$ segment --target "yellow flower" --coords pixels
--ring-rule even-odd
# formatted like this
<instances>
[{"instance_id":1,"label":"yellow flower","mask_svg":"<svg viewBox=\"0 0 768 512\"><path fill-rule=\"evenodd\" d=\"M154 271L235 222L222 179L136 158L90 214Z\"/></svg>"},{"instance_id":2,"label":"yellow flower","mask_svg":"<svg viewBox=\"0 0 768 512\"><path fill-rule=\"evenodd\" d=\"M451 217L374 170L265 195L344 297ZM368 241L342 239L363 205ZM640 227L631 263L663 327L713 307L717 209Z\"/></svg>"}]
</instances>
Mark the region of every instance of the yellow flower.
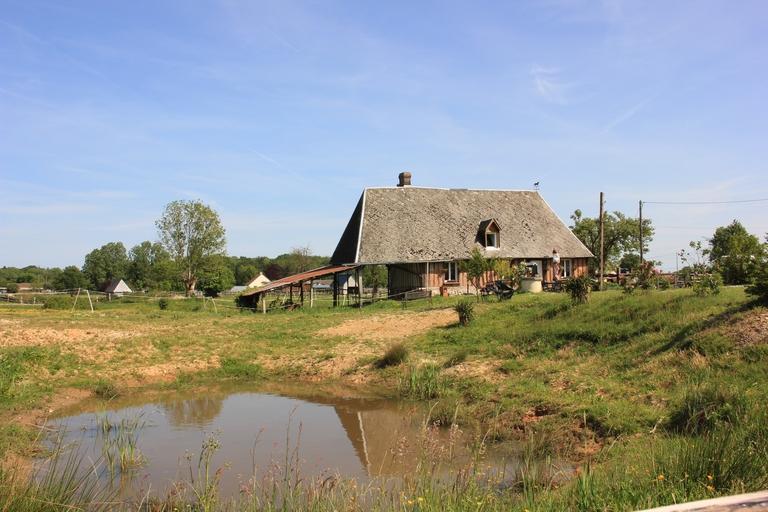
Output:
<instances>
[{"instance_id":1,"label":"yellow flower","mask_svg":"<svg viewBox=\"0 0 768 512\"><path fill-rule=\"evenodd\" d=\"M657 477L658 482L659 481L663 481L665 480L665 476L663 474L659 474Z\"/></svg>"},{"instance_id":2,"label":"yellow flower","mask_svg":"<svg viewBox=\"0 0 768 512\"><path fill-rule=\"evenodd\" d=\"M425 499L424 497L420 496L419 495L418 500L420 503L424 501Z\"/></svg>"}]
</instances>

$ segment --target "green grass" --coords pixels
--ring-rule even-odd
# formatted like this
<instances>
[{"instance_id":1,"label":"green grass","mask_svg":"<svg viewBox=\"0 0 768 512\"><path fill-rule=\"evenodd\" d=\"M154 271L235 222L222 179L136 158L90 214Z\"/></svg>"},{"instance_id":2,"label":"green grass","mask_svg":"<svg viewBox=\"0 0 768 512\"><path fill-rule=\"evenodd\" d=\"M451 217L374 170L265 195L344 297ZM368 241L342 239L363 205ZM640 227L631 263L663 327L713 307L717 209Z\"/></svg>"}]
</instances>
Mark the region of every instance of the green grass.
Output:
<instances>
[{"instance_id":1,"label":"green grass","mask_svg":"<svg viewBox=\"0 0 768 512\"><path fill-rule=\"evenodd\" d=\"M466 327L447 325L401 341L409 362L398 356L380 370L374 370L380 352L363 356L337 376L366 374L379 387L409 399L433 402L432 417L443 424L476 422L488 428L488 439L526 442L532 454L551 454L580 464L580 475L560 485L531 465L509 491L495 492L475 482L458 487L460 494L431 479L415 481L405 496L367 495L384 510L414 507L406 501L423 497L418 510L538 510L629 510L768 487L768 425L763 405L768 399L768 345L739 342L729 328L743 317L766 309L750 301L741 288L726 287L717 295L697 297L688 290L641 292L629 295L614 291L592 294L587 304L575 304L564 294L520 294L507 301L476 303L474 321ZM103 382L122 390L124 380L146 367L170 362L184 368L194 361L216 360L214 365L178 375L176 385L213 379L315 378L316 365L344 355L343 336L318 336L318 331L358 318L387 314L407 314L454 306L459 298L412 302L404 312L400 303L385 300L364 308L319 309L263 314L226 309L221 302L217 313L197 300L170 300L167 311L160 311L156 302L99 302L96 313L47 309L0 309L1 318L38 329L131 332L139 328L138 335L91 343L86 351L64 344L0 348L0 415L36 406L59 386L72 386L98 391ZM0 429L0 455L12 447L28 453L34 438L24 426L12 425ZM316 510L329 510L366 491L342 486L346 495L306 495L297 503Z\"/></svg>"}]
</instances>

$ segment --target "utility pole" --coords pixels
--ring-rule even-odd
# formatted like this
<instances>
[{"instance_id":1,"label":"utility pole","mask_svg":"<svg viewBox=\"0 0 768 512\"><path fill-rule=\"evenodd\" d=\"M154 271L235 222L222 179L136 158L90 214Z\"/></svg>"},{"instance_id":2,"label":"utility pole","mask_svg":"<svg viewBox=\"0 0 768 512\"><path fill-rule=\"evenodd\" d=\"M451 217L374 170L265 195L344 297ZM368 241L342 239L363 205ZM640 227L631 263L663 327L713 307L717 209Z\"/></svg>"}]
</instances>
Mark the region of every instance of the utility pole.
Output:
<instances>
[{"instance_id":1,"label":"utility pole","mask_svg":"<svg viewBox=\"0 0 768 512\"><path fill-rule=\"evenodd\" d=\"M641 199L639 202L639 235L640 249L639 247L640 260L641 266L644 261L643 242L643 203Z\"/></svg>"},{"instance_id":2,"label":"utility pole","mask_svg":"<svg viewBox=\"0 0 768 512\"><path fill-rule=\"evenodd\" d=\"M604 193L600 192L599 222L600 251L599 258L599 290L603 292L604 284L604 210Z\"/></svg>"}]
</instances>

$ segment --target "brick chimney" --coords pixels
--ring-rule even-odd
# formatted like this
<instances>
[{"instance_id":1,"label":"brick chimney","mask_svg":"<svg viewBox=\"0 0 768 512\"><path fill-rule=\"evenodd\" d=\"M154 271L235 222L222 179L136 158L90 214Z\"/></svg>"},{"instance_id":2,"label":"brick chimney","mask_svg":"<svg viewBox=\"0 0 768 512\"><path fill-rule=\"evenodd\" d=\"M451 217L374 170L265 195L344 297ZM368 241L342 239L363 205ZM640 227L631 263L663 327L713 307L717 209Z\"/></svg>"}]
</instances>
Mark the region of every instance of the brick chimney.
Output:
<instances>
[{"instance_id":1,"label":"brick chimney","mask_svg":"<svg viewBox=\"0 0 768 512\"><path fill-rule=\"evenodd\" d=\"M402 187L411 186L411 179L412 175L411 173L406 171L407 172L403 172L399 173L398 178L399 181L397 186Z\"/></svg>"}]
</instances>

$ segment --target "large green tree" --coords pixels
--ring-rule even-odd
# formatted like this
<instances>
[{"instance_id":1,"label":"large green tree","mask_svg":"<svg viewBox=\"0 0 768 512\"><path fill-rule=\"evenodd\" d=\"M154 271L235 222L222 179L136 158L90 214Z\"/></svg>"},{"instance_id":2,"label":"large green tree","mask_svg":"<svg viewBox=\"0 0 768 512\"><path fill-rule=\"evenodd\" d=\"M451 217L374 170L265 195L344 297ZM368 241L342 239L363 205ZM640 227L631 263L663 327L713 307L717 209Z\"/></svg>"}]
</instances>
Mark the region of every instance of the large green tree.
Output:
<instances>
[{"instance_id":1,"label":"large green tree","mask_svg":"<svg viewBox=\"0 0 768 512\"><path fill-rule=\"evenodd\" d=\"M64 268L55 279L52 286L57 290L71 290L79 288L86 288L90 282L77 266L72 265Z\"/></svg>"},{"instance_id":2,"label":"large green tree","mask_svg":"<svg viewBox=\"0 0 768 512\"><path fill-rule=\"evenodd\" d=\"M640 248L639 229L639 219L627 216L620 211L604 212L604 247L607 266L614 268L625 254L639 253ZM571 230L595 256L595 261L590 262L591 267L597 266L600 247L599 226L599 217L594 218L584 217L581 210L576 210L571 217L572 221ZM646 253L655 233L651 219L643 218L643 249Z\"/></svg>"},{"instance_id":3,"label":"large green tree","mask_svg":"<svg viewBox=\"0 0 768 512\"><path fill-rule=\"evenodd\" d=\"M120 242L110 242L97 249L95 249L86 255L82 271L92 286L97 289L101 287L107 281L118 278L122 279L127 277L128 261L127 253L124 245Z\"/></svg>"},{"instance_id":4,"label":"large green tree","mask_svg":"<svg viewBox=\"0 0 768 512\"><path fill-rule=\"evenodd\" d=\"M170 254L177 264L188 295L193 294L201 271L213 256L224 256L226 243L225 230L216 211L199 201L176 200L167 205L162 216L156 223L160 240L163 246Z\"/></svg>"},{"instance_id":5,"label":"large green tree","mask_svg":"<svg viewBox=\"0 0 768 512\"><path fill-rule=\"evenodd\" d=\"M165 290L171 289L176 278L176 269L170 255L160 243L156 242L145 241L131 248L128 255L129 259L128 276L129 282L138 289Z\"/></svg>"},{"instance_id":6,"label":"large green tree","mask_svg":"<svg viewBox=\"0 0 768 512\"><path fill-rule=\"evenodd\" d=\"M746 284L755 265L762 261L765 251L765 247L756 236L749 233L740 222L734 220L730 225L717 228L713 236L710 240L710 248L708 252L710 260L717 271L721 273L726 284Z\"/></svg>"},{"instance_id":7,"label":"large green tree","mask_svg":"<svg viewBox=\"0 0 768 512\"><path fill-rule=\"evenodd\" d=\"M199 270L198 287L203 291L206 296L218 296L222 291L230 289L235 283L235 277L224 256L215 255L206 259L204 263Z\"/></svg>"}]
</instances>

